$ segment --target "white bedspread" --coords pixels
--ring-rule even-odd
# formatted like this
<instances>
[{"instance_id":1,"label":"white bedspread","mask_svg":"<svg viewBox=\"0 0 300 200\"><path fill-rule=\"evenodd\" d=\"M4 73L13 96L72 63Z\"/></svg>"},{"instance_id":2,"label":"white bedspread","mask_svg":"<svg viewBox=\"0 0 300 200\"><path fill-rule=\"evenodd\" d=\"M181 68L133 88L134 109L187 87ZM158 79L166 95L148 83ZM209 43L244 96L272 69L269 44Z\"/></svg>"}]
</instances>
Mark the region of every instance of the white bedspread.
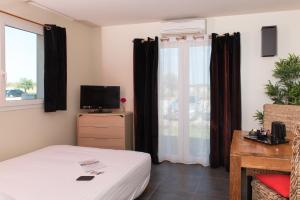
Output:
<instances>
[{"instance_id":1,"label":"white bedspread","mask_svg":"<svg viewBox=\"0 0 300 200\"><path fill-rule=\"evenodd\" d=\"M0 193L7 195L16 200L132 200L141 194L147 185L150 177L151 161L149 154L131 151L112 150L80 147L64 145L52 146L9 160L0 163ZM88 175L83 171L78 162L90 159L96 159L103 163L106 167L103 174L97 175L92 181L75 181L80 176Z\"/></svg>"}]
</instances>

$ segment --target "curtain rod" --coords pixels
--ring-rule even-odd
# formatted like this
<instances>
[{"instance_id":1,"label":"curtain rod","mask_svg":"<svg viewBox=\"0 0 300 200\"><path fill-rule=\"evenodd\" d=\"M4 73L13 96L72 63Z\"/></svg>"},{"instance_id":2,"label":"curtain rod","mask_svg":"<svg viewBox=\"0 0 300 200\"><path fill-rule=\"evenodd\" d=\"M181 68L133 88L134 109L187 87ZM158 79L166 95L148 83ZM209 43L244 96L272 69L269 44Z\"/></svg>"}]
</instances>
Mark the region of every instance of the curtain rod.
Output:
<instances>
[{"instance_id":1,"label":"curtain rod","mask_svg":"<svg viewBox=\"0 0 300 200\"><path fill-rule=\"evenodd\" d=\"M44 24L28 19L24 18L8 12L1 10L0 9L0 13L1 13L12 16L19 19L29 22L33 23L40 26L45 26Z\"/></svg>"},{"instance_id":2,"label":"curtain rod","mask_svg":"<svg viewBox=\"0 0 300 200\"><path fill-rule=\"evenodd\" d=\"M166 35L168 36L164 36L159 40L164 41L169 41L171 37L175 37L177 41L178 40L185 40L187 39L187 35ZM193 36L192 35L193 39L197 39L201 38L204 39L205 37L205 35L204 34L198 35L200 34L196 35L198 34L194 35ZM212 35L208 35L208 38L211 39L212 39Z\"/></svg>"},{"instance_id":3,"label":"curtain rod","mask_svg":"<svg viewBox=\"0 0 300 200\"><path fill-rule=\"evenodd\" d=\"M204 39L206 35L204 34L198 34L188 33L186 34L167 34L161 38L160 37L160 41L168 41L173 37L174 39L174 36L176 40L186 40L188 36L188 35L192 35L193 39L195 39L195 40L199 38L200 38ZM212 39L212 34L208 34L210 35L207 35L209 39ZM217 37L222 37L226 35L227 34L224 34L220 35L215 36Z\"/></svg>"}]
</instances>

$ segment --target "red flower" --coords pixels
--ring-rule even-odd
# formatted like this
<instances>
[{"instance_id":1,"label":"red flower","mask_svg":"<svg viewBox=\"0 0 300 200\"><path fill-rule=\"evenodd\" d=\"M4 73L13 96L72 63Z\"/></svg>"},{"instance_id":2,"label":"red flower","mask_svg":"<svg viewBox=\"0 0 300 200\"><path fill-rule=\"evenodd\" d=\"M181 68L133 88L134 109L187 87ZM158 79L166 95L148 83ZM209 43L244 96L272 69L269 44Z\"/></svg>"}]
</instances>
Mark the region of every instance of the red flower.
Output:
<instances>
[{"instance_id":1,"label":"red flower","mask_svg":"<svg viewBox=\"0 0 300 200\"><path fill-rule=\"evenodd\" d=\"M122 97L120 100L121 103L124 103L128 100L124 97Z\"/></svg>"}]
</instances>

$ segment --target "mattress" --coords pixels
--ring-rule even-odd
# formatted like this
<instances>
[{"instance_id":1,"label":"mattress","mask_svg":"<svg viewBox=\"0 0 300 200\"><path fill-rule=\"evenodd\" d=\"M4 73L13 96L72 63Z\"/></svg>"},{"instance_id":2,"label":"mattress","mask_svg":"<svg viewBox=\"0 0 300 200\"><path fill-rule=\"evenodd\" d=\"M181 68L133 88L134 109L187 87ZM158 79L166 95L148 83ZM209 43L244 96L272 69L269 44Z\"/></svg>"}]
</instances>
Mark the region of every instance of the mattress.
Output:
<instances>
[{"instance_id":1,"label":"mattress","mask_svg":"<svg viewBox=\"0 0 300 200\"><path fill-rule=\"evenodd\" d=\"M151 166L151 159L149 154L138 152L117 150L101 149L63 145L50 146L22 156L5 161L0 163L0 199L15 200L133 200L141 194L149 182ZM103 169L104 173L96 176L92 181L76 181L77 177L88 175L78 163L81 161L95 159L106 165Z\"/></svg>"}]
</instances>

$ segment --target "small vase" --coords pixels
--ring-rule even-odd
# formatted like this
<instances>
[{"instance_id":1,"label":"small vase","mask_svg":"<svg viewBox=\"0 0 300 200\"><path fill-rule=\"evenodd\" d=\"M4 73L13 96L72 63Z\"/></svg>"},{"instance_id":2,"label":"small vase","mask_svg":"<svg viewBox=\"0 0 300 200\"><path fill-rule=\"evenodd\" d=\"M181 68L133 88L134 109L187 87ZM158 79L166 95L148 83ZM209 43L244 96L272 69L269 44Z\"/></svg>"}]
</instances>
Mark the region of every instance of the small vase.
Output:
<instances>
[{"instance_id":1,"label":"small vase","mask_svg":"<svg viewBox=\"0 0 300 200\"><path fill-rule=\"evenodd\" d=\"M124 113L126 112L125 105L123 102L121 105L121 112Z\"/></svg>"}]
</instances>

